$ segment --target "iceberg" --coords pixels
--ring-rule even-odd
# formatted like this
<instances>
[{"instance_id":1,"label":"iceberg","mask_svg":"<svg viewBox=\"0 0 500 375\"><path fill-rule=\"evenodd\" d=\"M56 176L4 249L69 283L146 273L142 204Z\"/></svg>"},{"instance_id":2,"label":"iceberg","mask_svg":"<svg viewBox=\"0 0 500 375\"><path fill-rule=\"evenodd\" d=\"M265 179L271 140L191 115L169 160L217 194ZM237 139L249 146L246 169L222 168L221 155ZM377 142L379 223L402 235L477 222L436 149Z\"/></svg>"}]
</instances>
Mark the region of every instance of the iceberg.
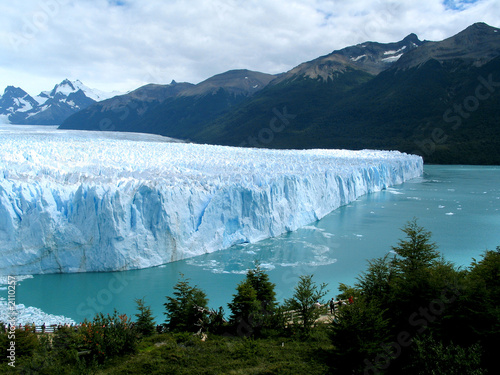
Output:
<instances>
[{"instance_id":1,"label":"iceberg","mask_svg":"<svg viewBox=\"0 0 500 375\"><path fill-rule=\"evenodd\" d=\"M291 231L320 219L332 211L368 193L379 191L421 175L423 171L422 157L393 151L301 150L276 150L228 147L174 142L159 136L142 137L137 135L115 137L99 132L57 131L0 131L0 274L19 275L50 273L129 270L150 267L228 248L236 244L251 243Z\"/></svg>"}]
</instances>

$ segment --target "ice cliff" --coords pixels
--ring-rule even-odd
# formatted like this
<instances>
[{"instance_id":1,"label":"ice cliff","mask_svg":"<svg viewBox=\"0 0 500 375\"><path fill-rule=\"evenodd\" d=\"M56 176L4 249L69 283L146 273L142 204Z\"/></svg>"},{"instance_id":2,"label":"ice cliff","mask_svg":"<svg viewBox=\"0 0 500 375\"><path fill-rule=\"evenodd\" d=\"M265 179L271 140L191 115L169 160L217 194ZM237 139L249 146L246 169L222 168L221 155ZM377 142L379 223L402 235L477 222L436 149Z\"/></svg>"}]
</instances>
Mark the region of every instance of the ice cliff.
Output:
<instances>
[{"instance_id":1,"label":"ice cliff","mask_svg":"<svg viewBox=\"0 0 500 375\"><path fill-rule=\"evenodd\" d=\"M160 142L161 138L144 141L85 135L81 132L25 132L5 131L0 133L0 274L34 274L45 273L123 270L150 267L226 248L238 243L253 242L294 230L323 217L333 210L354 200L361 195L383 189L421 175L424 163L420 157L392 151L298 150L271 150Z\"/></svg>"}]
</instances>

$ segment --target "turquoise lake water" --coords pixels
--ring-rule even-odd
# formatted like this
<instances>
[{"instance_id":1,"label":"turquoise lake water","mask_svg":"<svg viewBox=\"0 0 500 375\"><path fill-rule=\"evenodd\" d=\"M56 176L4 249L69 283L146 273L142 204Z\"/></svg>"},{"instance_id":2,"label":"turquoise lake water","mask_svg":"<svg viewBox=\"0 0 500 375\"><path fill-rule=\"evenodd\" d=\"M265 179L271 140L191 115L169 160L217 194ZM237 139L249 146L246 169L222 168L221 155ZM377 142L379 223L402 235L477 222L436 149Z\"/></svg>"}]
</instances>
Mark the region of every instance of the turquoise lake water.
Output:
<instances>
[{"instance_id":1,"label":"turquoise lake water","mask_svg":"<svg viewBox=\"0 0 500 375\"><path fill-rule=\"evenodd\" d=\"M86 318L91 319L96 312L112 312L115 307L121 313L132 315L136 312L134 299L145 297L147 305L152 307L157 323L163 323L165 296L172 295L173 288L181 273L206 292L210 307L217 308L222 305L228 314L227 303L231 301L237 283L244 278L246 270L252 267L256 259L268 271L271 281L275 283L278 301L290 297L300 275L313 273L315 281L329 283L329 297L336 296L339 282L353 284L358 274L366 268L366 260L386 255L404 234L399 229L415 216L420 224L433 233L433 239L446 259L464 267L469 265L473 257L477 258L487 249L493 250L500 245L500 167L458 166L430 166L425 166L424 176L386 190L365 196L356 201L333 212L323 219L291 233L257 243L238 246L222 251L150 269L107 273L37 275L21 282L17 290L17 303L37 307L50 314L63 315L79 322Z\"/></svg>"}]
</instances>

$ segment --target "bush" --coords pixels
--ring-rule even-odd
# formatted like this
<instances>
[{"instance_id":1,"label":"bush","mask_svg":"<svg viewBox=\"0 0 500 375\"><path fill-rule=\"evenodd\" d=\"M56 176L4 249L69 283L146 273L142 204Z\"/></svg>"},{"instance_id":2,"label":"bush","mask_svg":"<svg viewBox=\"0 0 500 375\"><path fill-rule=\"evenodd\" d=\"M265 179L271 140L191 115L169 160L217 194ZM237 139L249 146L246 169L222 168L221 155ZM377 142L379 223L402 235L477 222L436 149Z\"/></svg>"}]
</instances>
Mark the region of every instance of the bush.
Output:
<instances>
[{"instance_id":1,"label":"bush","mask_svg":"<svg viewBox=\"0 0 500 375\"><path fill-rule=\"evenodd\" d=\"M0 350L2 351L1 362L8 362L9 360L7 357L8 354L2 355L9 352L11 342L15 342L15 353L16 361L21 358L31 356L39 346L39 342L37 338L37 335L30 330L25 330L15 329L14 333L15 339L9 338L10 335L5 333L0 333Z\"/></svg>"},{"instance_id":2,"label":"bush","mask_svg":"<svg viewBox=\"0 0 500 375\"><path fill-rule=\"evenodd\" d=\"M83 338L83 342L85 346L91 353L92 357L96 358L99 363L103 363L106 358L110 358L115 356L134 352L136 348L137 338L135 331L132 329L130 319L125 315L118 315L116 309L112 315L105 315L100 313L95 316L92 322L86 322L79 328Z\"/></svg>"},{"instance_id":3,"label":"bush","mask_svg":"<svg viewBox=\"0 0 500 375\"><path fill-rule=\"evenodd\" d=\"M436 340L431 336L415 338L412 359L405 370L412 374L421 375L461 374L464 375L481 375L486 373L481 367L481 348L479 344L475 344L470 347L466 348L450 343L445 346L442 342Z\"/></svg>"}]
</instances>

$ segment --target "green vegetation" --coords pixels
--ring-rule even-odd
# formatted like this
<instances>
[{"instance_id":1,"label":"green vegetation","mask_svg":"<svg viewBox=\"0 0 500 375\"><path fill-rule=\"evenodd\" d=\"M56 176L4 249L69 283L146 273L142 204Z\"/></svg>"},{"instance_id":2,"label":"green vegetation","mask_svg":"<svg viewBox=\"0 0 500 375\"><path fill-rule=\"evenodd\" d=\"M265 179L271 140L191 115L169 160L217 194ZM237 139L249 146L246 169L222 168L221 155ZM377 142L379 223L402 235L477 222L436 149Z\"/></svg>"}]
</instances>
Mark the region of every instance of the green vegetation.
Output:
<instances>
[{"instance_id":1,"label":"green vegetation","mask_svg":"<svg viewBox=\"0 0 500 375\"><path fill-rule=\"evenodd\" d=\"M166 309L167 322L166 326L173 331L177 331L196 332L199 328L199 323L203 320L206 313L208 301L204 292L196 286L190 286L188 280L185 280L182 274L181 279L174 287L174 294L175 298L171 297L167 297L168 302L164 304Z\"/></svg>"},{"instance_id":2,"label":"green vegetation","mask_svg":"<svg viewBox=\"0 0 500 375\"><path fill-rule=\"evenodd\" d=\"M137 318L135 325L135 327L138 333L143 336L151 336L155 331L156 326L152 312L151 308L149 306L145 306L145 302L144 299L136 299L135 302L136 302L139 313L135 314Z\"/></svg>"},{"instance_id":3,"label":"green vegetation","mask_svg":"<svg viewBox=\"0 0 500 375\"><path fill-rule=\"evenodd\" d=\"M305 334L309 334L313 328L314 324L321 314L321 310L315 304L325 305L323 298L327 293L326 284L322 284L318 287L313 280L313 275L300 276L299 284L295 287L295 291L292 298L285 300L285 309L288 311L295 311L294 318L294 325L300 326Z\"/></svg>"},{"instance_id":4,"label":"green vegetation","mask_svg":"<svg viewBox=\"0 0 500 375\"><path fill-rule=\"evenodd\" d=\"M271 330L278 325L282 326L282 316L276 306L275 294L274 289L275 285L269 281L268 275L257 264L255 269L248 271L245 279L237 287L237 292L233 297L232 302L228 304L231 311L230 326L232 329L232 333L241 336L260 336L263 331Z\"/></svg>"},{"instance_id":5,"label":"green vegetation","mask_svg":"<svg viewBox=\"0 0 500 375\"><path fill-rule=\"evenodd\" d=\"M97 314L91 323L87 321L80 327L65 327L54 333L37 334L29 330L16 330L16 368L9 366L5 355L0 362L0 372L31 374L325 374L478 374L495 373L498 368L495 358L500 337L500 247L493 251L486 251L480 260L474 260L469 268L461 269L444 260L431 240L431 234L413 220L402 229L405 236L392 250L391 255L369 261L366 271L361 274L354 286L340 285L338 298L350 302L338 308L334 316L314 304L326 295L326 284L316 285L312 275L301 276L292 297L281 306L275 300L274 285L258 264L237 287L232 301L228 304L231 311L230 321L224 320L224 310L208 310L206 294L182 276L174 289L174 296L165 298L166 322L157 331L150 309L142 299L136 300L138 312L134 323L127 317L116 312L111 315ZM7 352L9 343L8 334L0 333L0 351Z\"/></svg>"}]
</instances>

